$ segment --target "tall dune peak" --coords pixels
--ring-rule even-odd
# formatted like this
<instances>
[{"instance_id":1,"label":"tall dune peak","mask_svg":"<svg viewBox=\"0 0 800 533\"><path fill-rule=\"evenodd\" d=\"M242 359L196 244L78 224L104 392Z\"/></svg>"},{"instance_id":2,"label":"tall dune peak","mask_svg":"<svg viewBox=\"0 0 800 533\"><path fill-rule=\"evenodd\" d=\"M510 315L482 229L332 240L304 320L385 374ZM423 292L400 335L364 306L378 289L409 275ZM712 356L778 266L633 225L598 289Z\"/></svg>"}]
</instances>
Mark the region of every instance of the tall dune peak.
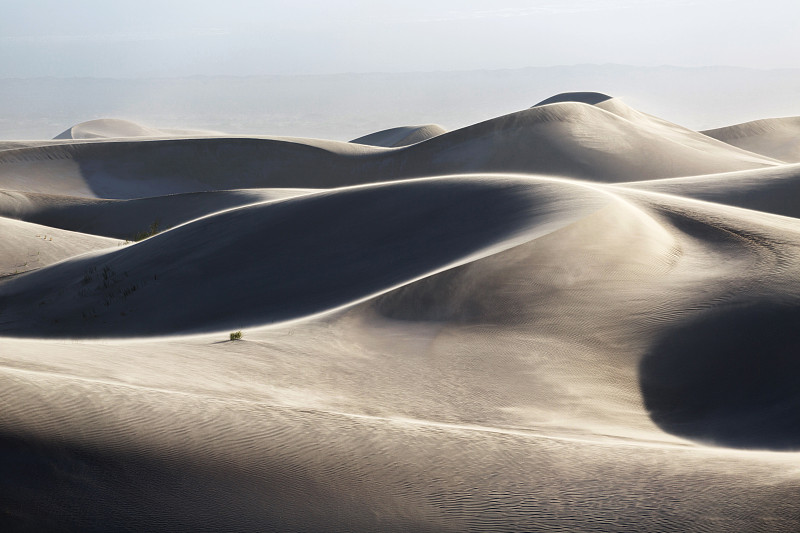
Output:
<instances>
[{"instance_id":1,"label":"tall dune peak","mask_svg":"<svg viewBox=\"0 0 800 533\"><path fill-rule=\"evenodd\" d=\"M556 103L572 102L583 103L593 105L612 99L614 97L598 92L564 92L550 97L536 104L531 107L536 107Z\"/></svg>"}]
</instances>

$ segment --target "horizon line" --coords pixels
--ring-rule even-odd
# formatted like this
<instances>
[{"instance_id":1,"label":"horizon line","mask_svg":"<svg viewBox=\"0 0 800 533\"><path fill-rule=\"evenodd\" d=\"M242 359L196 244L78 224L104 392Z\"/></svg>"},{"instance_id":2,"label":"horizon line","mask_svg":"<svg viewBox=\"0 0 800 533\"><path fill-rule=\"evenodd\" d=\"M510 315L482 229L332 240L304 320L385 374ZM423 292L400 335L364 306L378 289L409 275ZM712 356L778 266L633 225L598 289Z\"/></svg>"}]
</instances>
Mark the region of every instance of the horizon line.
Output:
<instances>
[{"instance_id":1,"label":"horizon line","mask_svg":"<svg viewBox=\"0 0 800 533\"><path fill-rule=\"evenodd\" d=\"M747 66L716 64L697 66L675 65L671 64L651 65L637 65L618 63L576 63L578 64L546 65L520 67L461 69L447 70L369 71L347 71L327 73L263 73L241 74L213 74L157 75L107 76L76 75L72 76L43 75L29 76L0 76L1 81L42 80L168 80L203 78L223 78L238 79L261 78L301 78L380 75L448 74L491 72L519 72L529 70L539 70L573 68L623 68L644 70L665 69L699 70L712 69L747 70L763 72L800 71L800 67L782 67L766 68Z\"/></svg>"}]
</instances>

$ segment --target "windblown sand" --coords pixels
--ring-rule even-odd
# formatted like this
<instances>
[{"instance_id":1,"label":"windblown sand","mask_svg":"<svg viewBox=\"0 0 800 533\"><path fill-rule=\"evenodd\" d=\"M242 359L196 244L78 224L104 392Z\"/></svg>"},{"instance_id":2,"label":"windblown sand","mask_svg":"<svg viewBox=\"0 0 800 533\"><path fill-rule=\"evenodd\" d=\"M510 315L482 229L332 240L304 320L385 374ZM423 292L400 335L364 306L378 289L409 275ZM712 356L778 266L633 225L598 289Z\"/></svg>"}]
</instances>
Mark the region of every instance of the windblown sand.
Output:
<instances>
[{"instance_id":1,"label":"windblown sand","mask_svg":"<svg viewBox=\"0 0 800 533\"><path fill-rule=\"evenodd\" d=\"M592 92L551 97L535 107L450 132L437 125L397 127L345 142L152 129L122 120L93 121L72 127L53 140L3 142L0 162L0 530L18 531L799 531L800 523L800 164L799 119L772 119L699 133L631 109L617 99Z\"/></svg>"}]
</instances>

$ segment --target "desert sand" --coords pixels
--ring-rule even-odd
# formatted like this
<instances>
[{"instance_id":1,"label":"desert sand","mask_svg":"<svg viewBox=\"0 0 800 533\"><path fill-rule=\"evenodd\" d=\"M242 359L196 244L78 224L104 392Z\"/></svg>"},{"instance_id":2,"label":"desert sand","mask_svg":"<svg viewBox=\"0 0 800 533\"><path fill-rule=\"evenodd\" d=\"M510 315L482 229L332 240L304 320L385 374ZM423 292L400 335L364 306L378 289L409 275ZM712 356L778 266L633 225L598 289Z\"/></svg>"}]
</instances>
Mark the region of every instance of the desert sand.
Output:
<instances>
[{"instance_id":1,"label":"desert sand","mask_svg":"<svg viewBox=\"0 0 800 533\"><path fill-rule=\"evenodd\" d=\"M700 133L634 109L601 93L565 93L517 112L451 131L436 125L400 126L344 141L158 129L112 118L75 125L53 139L3 141L0 156L0 529L8 531L800 531L800 279L800 141L797 118L770 119Z\"/></svg>"}]
</instances>

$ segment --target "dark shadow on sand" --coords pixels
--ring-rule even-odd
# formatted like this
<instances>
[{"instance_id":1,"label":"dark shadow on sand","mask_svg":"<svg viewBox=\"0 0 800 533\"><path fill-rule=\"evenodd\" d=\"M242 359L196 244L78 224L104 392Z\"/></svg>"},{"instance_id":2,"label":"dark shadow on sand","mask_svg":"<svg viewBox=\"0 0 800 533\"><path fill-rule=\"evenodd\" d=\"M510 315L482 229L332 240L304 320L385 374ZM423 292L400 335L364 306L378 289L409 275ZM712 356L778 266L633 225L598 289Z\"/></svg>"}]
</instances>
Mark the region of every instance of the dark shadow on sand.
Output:
<instances>
[{"instance_id":1,"label":"dark shadow on sand","mask_svg":"<svg viewBox=\"0 0 800 533\"><path fill-rule=\"evenodd\" d=\"M586 103L584 104L594 105L613 98L612 97L602 93L594 92L567 92L565 93L561 93L548 98L534 105L533 107L537 107L554 103L571 102Z\"/></svg>"},{"instance_id":2,"label":"dark shadow on sand","mask_svg":"<svg viewBox=\"0 0 800 533\"><path fill-rule=\"evenodd\" d=\"M671 331L646 354L640 365L640 385L646 407L653 421L667 432L688 438L736 448L775 450L800 450L800 307L772 302L762 302L715 312Z\"/></svg>"},{"instance_id":3,"label":"dark shadow on sand","mask_svg":"<svg viewBox=\"0 0 800 533\"><path fill-rule=\"evenodd\" d=\"M328 480L325 475L293 460L279 460L269 457L247 459L187 452L165 453L135 447L125 450L99 446L81 445L65 441L18 434L0 428L0 531L6 532L227 531L281 532L286 531L436 531L430 524L399 516L379 518L372 509L384 506L392 492L379 493L373 485L365 487L346 472L336 471L341 477L341 487ZM356 494L349 494L343 487L353 489Z\"/></svg>"}]
</instances>

